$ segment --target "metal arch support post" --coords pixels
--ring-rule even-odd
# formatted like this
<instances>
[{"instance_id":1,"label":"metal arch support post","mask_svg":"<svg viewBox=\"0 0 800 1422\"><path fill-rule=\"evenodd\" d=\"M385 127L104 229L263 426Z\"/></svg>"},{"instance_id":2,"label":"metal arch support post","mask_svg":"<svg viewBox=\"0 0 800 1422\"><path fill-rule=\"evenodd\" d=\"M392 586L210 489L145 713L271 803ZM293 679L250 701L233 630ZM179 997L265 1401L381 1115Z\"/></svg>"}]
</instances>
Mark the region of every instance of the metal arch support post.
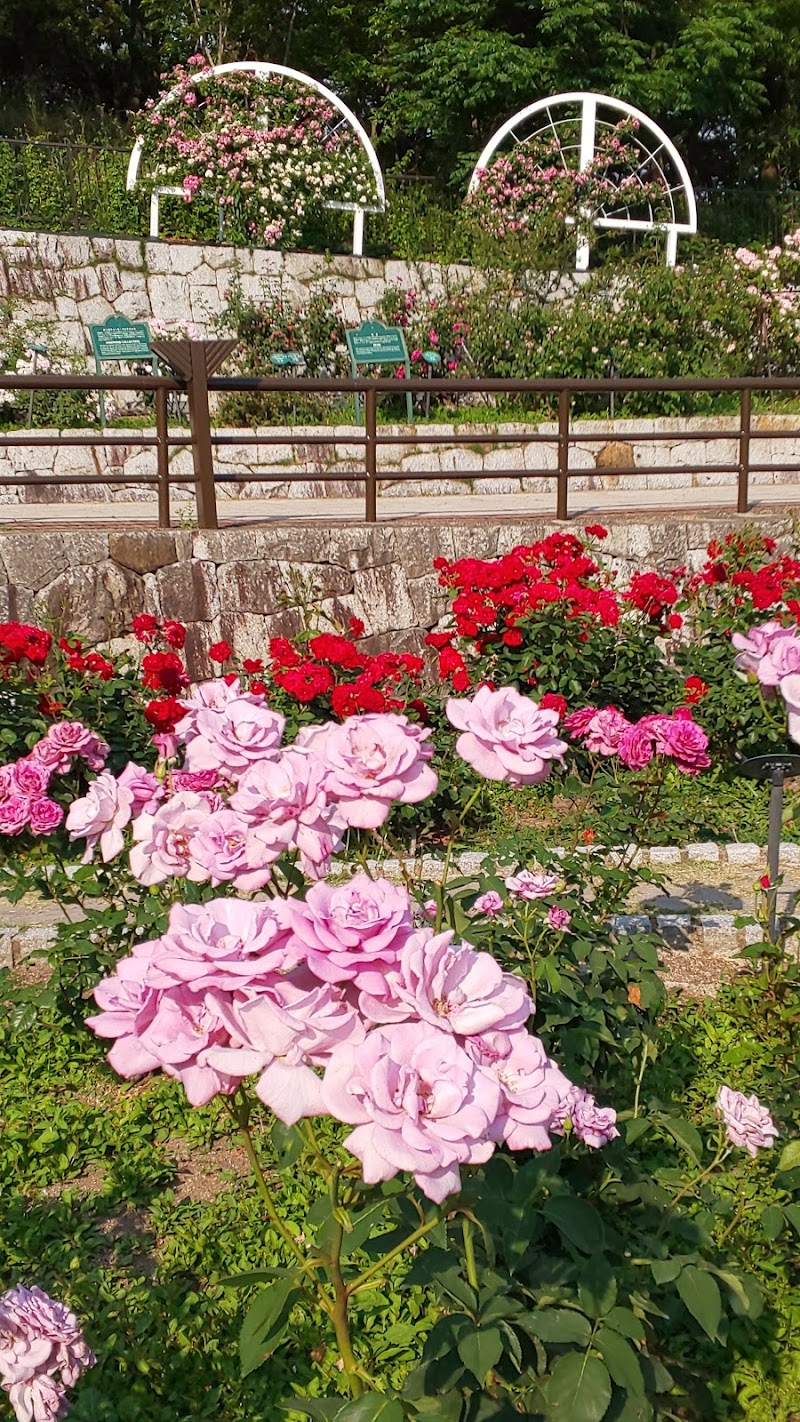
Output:
<instances>
[{"instance_id":1,"label":"metal arch support post","mask_svg":"<svg viewBox=\"0 0 800 1422\"><path fill-rule=\"evenodd\" d=\"M352 247L354 256L363 256L364 232L364 224L365 216L364 209L360 208L356 208L354 212L353 229L353 238Z\"/></svg>"},{"instance_id":2,"label":"metal arch support post","mask_svg":"<svg viewBox=\"0 0 800 1422\"><path fill-rule=\"evenodd\" d=\"M677 261L678 233L676 227L671 227L667 230L666 249L666 265L670 268L675 268Z\"/></svg>"},{"instance_id":3,"label":"metal arch support post","mask_svg":"<svg viewBox=\"0 0 800 1422\"><path fill-rule=\"evenodd\" d=\"M150 199L149 220L149 234L151 238L158 238L159 232L159 218L160 196L158 191L154 189L151 193Z\"/></svg>"},{"instance_id":4,"label":"metal arch support post","mask_svg":"<svg viewBox=\"0 0 800 1422\"><path fill-rule=\"evenodd\" d=\"M583 100L581 115L580 150L579 159L580 171L585 171L590 167L594 157L596 134L597 100L595 94L586 94ZM576 271L583 272L588 271L590 258L590 241L584 233L579 233L576 246ZM581 209L581 216L591 221L591 213L586 209Z\"/></svg>"},{"instance_id":5,"label":"metal arch support post","mask_svg":"<svg viewBox=\"0 0 800 1422\"><path fill-rule=\"evenodd\" d=\"M777 767L771 773L768 830L768 870L770 887L767 893L768 915L768 933L769 941L774 944L777 940L777 882L779 870L783 809L785 774L783 768Z\"/></svg>"}]
</instances>

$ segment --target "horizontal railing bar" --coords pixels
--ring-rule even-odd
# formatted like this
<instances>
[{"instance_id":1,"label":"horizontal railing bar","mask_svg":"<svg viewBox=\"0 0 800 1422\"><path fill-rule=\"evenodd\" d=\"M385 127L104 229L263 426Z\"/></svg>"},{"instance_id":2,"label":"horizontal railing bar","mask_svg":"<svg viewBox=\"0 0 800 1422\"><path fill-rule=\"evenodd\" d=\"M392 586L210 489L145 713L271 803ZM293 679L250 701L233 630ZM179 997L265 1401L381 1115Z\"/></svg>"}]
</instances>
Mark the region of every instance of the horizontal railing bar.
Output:
<instances>
[{"instance_id":1,"label":"horizontal railing bar","mask_svg":"<svg viewBox=\"0 0 800 1422\"><path fill-rule=\"evenodd\" d=\"M60 373L56 374L18 374L2 372L0 376L0 389L43 390L62 389L83 390L150 390L165 389L169 392L180 393L185 387L172 377L151 375L110 375L90 374L84 375Z\"/></svg>"},{"instance_id":2,"label":"horizontal railing bar","mask_svg":"<svg viewBox=\"0 0 800 1422\"><path fill-rule=\"evenodd\" d=\"M69 447L91 447L96 446L115 447L156 447L159 442L157 436L138 436L122 440L105 438L101 432L96 435L79 436L67 435L62 436L25 438L16 436L0 436L0 448L9 447L49 448L62 446Z\"/></svg>"},{"instance_id":3,"label":"horizontal railing bar","mask_svg":"<svg viewBox=\"0 0 800 1422\"><path fill-rule=\"evenodd\" d=\"M379 393L405 394L450 393L557 393L564 389L576 396L586 393L613 393L642 391L699 393L784 390L800 392L800 377L760 377L680 378L664 379L652 377L569 379L549 378L543 379L477 378L454 379L413 377L409 379L349 377L334 378L312 377L265 377L213 376L207 383L210 391L258 391L268 393L288 393L306 390L339 393L364 393L370 388Z\"/></svg>"}]
</instances>

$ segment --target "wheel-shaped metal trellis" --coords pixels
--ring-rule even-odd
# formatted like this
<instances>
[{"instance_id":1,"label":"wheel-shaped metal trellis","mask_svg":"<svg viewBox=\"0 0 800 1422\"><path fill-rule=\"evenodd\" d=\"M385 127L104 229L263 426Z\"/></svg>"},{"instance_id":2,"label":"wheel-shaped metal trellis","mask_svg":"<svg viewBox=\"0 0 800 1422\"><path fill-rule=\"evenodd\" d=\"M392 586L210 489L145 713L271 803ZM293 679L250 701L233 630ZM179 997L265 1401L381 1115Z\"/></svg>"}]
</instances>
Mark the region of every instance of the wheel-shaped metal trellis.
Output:
<instances>
[{"instance_id":1,"label":"wheel-shaped metal trellis","mask_svg":"<svg viewBox=\"0 0 800 1422\"><path fill-rule=\"evenodd\" d=\"M637 125L632 141L638 155L627 171L640 181L642 199L638 207L629 187L610 192L602 203L584 214L595 228L608 230L663 231L666 235L666 262L670 267L676 263L678 235L697 232L697 207L689 172L670 137L650 118L635 106L606 95L578 91L562 93L537 101L519 111L496 131L481 153L470 180L469 194L476 192L484 172L508 140L522 146L551 137L565 172L585 171L594 162L604 130L613 130L626 119ZM583 271L589 267L590 243L585 234L578 235L576 249L576 270ZM654 184L658 192L657 204L653 202L652 191Z\"/></svg>"},{"instance_id":2,"label":"wheel-shaped metal trellis","mask_svg":"<svg viewBox=\"0 0 800 1422\"><path fill-rule=\"evenodd\" d=\"M367 206L333 200L323 203L326 208L353 212L353 255L363 254L364 223L365 213L382 213L386 206L385 184L377 154L363 126L349 107L330 89L309 75L285 66L258 61L248 61L213 66L198 73L197 82L201 84L211 78L228 73L249 73L266 82L278 77L291 79L301 86L309 88L329 103L340 117L331 125L326 137L331 137L343 126L349 127L359 141L374 177L375 190L374 203ZM154 184L150 190L150 237L159 237L160 199L165 196L186 199L185 190L180 187ZM145 142L139 137L131 150L125 186L129 192L141 181L140 172ZM169 101L178 90L174 89L161 97L156 109ZM220 239L222 235L222 209L220 209Z\"/></svg>"}]
</instances>

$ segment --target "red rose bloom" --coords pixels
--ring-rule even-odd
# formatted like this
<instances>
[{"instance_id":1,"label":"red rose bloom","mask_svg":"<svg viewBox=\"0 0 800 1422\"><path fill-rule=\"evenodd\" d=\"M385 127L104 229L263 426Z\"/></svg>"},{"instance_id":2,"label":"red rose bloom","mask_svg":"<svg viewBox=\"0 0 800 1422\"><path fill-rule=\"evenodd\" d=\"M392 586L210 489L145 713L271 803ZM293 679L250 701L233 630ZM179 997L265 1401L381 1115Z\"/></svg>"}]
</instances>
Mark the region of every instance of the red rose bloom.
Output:
<instances>
[{"instance_id":1,"label":"red rose bloom","mask_svg":"<svg viewBox=\"0 0 800 1422\"><path fill-rule=\"evenodd\" d=\"M296 668L291 668L280 675L279 683L287 693L293 696L302 703L308 703L331 690L334 684L334 678L329 668L306 661Z\"/></svg>"},{"instance_id":2,"label":"red rose bloom","mask_svg":"<svg viewBox=\"0 0 800 1422\"><path fill-rule=\"evenodd\" d=\"M169 697L159 700L153 700L145 707L144 712L145 719L160 733L171 733L186 713L183 704L173 697Z\"/></svg>"},{"instance_id":3,"label":"red rose bloom","mask_svg":"<svg viewBox=\"0 0 800 1422\"><path fill-rule=\"evenodd\" d=\"M679 630L683 625L683 616L674 613L669 616L667 620L669 628L673 630Z\"/></svg>"},{"instance_id":4,"label":"red rose bloom","mask_svg":"<svg viewBox=\"0 0 800 1422\"><path fill-rule=\"evenodd\" d=\"M90 652L85 656L84 661L85 669L98 677L101 681L106 682L112 678L114 674L114 665L96 652Z\"/></svg>"},{"instance_id":5,"label":"red rose bloom","mask_svg":"<svg viewBox=\"0 0 800 1422\"><path fill-rule=\"evenodd\" d=\"M163 691L172 696L189 685L189 680L179 656L173 652L157 652L144 655L142 666L142 682L147 689Z\"/></svg>"},{"instance_id":6,"label":"red rose bloom","mask_svg":"<svg viewBox=\"0 0 800 1422\"><path fill-rule=\"evenodd\" d=\"M361 665L362 659L355 645L346 637L334 634L324 633L310 639L308 646L313 656L323 661L327 661L347 669L353 669Z\"/></svg>"},{"instance_id":7,"label":"red rose bloom","mask_svg":"<svg viewBox=\"0 0 800 1422\"><path fill-rule=\"evenodd\" d=\"M451 679L451 684L455 692L462 692L470 689L470 679L465 667L454 673Z\"/></svg>"},{"instance_id":8,"label":"red rose bloom","mask_svg":"<svg viewBox=\"0 0 800 1422\"><path fill-rule=\"evenodd\" d=\"M167 644L177 650L181 650L184 647L186 638L186 629L180 622L173 620L169 620L164 622L162 630L162 635Z\"/></svg>"},{"instance_id":9,"label":"red rose bloom","mask_svg":"<svg viewBox=\"0 0 800 1422\"><path fill-rule=\"evenodd\" d=\"M159 630L159 623L157 618L150 614L141 614L133 618L132 627L133 634L140 642L147 643L153 641Z\"/></svg>"},{"instance_id":10,"label":"red rose bloom","mask_svg":"<svg viewBox=\"0 0 800 1422\"><path fill-rule=\"evenodd\" d=\"M287 668L299 666L302 659L298 651L288 639L279 637L270 639L269 646L270 657L274 665Z\"/></svg>"},{"instance_id":11,"label":"red rose bloom","mask_svg":"<svg viewBox=\"0 0 800 1422\"><path fill-rule=\"evenodd\" d=\"M427 645L437 650L441 650L446 647L450 646L454 634L450 632L428 632L425 637L424 640Z\"/></svg>"},{"instance_id":12,"label":"red rose bloom","mask_svg":"<svg viewBox=\"0 0 800 1422\"><path fill-rule=\"evenodd\" d=\"M350 618L348 623L349 629L353 637L357 639L363 636L365 630L365 626L362 620L354 616Z\"/></svg>"},{"instance_id":13,"label":"red rose bloom","mask_svg":"<svg viewBox=\"0 0 800 1422\"><path fill-rule=\"evenodd\" d=\"M52 636L43 629L27 624L16 622L0 623L0 659L3 665L18 663L23 660L29 660L33 665L42 666L46 660L52 645Z\"/></svg>"},{"instance_id":14,"label":"red rose bloom","mask_svg":"<svg viewBox=\"0 0 800 1422\"><path fill-rule=\"evenodd\" d=\"M348 716L372 712L382 712L386 710L387 704L384 694L374 686L357 682L334 686L331 692L331 707L335 715L345 720Z\"/></svg>"},{"instance_id":15,"label":"red rose bloom","mask_svg":"<svg viewBox=\"0 0 800 1422\"><path fill-rule=\"evenodd\" d=\"M584 530L587 536L602 540L608 536L608 530L601 525L597 524L595 525L586 526Z\"/></svg>"},{"instance_id":16,"label":"red rose bloom","mask_svg":"<svg viewBox=\"0 0 800 1422\"><path fill-rule=\"evenodd\" d=\"M222 664L231 657L233 650L227 641L221 640L210 647L208 653L209 659L217 663Z\"/></svg>"},{"instance_id":17,"label":"red rose bloom","mask_svg":"<svg viewBox=\"0 0 800 1422\"><path fill-rule=\"evenodd\" d=\"M523 633L517 628L512 628L502 633L502 640L505 645L512 647L516 647L522 645L523 641Z\"/></svg>"},{"instance_id":18,"label":"red rose bloom","mask_svg":"<svg viewBox=\"0 0 800 1422\"><path fill-rule=\"evenodd\" d=\"M685 679L684 684L685 691L684 700L688 705L696 704L700 701L708 694L709 688L707 684L698 676L691 676Z\"/></svg>"},{"instance_id":19,"label":"red rose bloom","mask_svg":"<svg viewBox=\"0 0 800 1422\"><path fill-rule=\"evenodd\" d=\"M246 675L251 676L258 675L264 671L264 662L260 659L245 659L242 663L242 668Z\"/></svg>"},{"instance_id":20,"label":"red rose bloom","mask_svg":"<svg viewBox=\"0 0 800 1422\"><path fill-rule=\"evenodd\" d=\"M556 710L559 716L563 716L567 708L567 701L561 694L547 692L540 698L540 709L551 709Z\"/></svg>"}]
</instances>

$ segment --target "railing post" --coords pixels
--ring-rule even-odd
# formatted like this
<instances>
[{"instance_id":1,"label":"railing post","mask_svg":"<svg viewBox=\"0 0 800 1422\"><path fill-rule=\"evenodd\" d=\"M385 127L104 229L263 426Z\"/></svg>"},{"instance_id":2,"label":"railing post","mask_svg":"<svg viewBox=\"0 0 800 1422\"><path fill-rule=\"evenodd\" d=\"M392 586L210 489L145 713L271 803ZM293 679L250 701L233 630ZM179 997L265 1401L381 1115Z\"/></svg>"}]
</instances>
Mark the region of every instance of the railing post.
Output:
<instances>
[{"instance_id":1,"label":"railing post","mask_svg":"<svg viewBox=\"0 0 800 1422\"><path fill-rule=\"evenodd\" d=\"M749 509L749 476L750 454L751 398L751 390L747 388L742 388L740 398L740 420L739 443L737 513L747 513Z\"/></svg>"},{"instance_id":2,"label":"railing post","mask_svg":"<svg viewBox=\"0 0 800 1422\"><path fill-rule=\"evenodd\" d=\"M365 471L366 478L365 499L365 521L372 523L377 522L377 446L376 442L377 432L376 428L377 416L377 393L374 387L368 386L365 393Z\"/></svg>"},{"instance_id":3,"label":"railing post","mask_svg":"<svg viewBox=\"0 0 800 1422\"><path fill-rule=\"evenodd\" d=\"M218 522L214 478L205 348L204 342L190 340L190 372L187 384L187 396L191 430L198 524L201 529L218 529Z\"/></svg>"},{"instance_id":4,"label":"railing post","mask_svg":"<svg viewBox=\"0 0 800 1422\"><path fill-rule=\"evenodd\" d=\"M156 450L158 485L158 523L161 528L171 527L170 516L169 462L167 398L166 388L162 386L156 390L156 435L157 439Z\"/></svg>"},{"instance_id":5,"label":"railing post","mask_svg":"<svg viewBox=\"0 0 800 1422\"><path fill-rule=\"evenodd\" d=\"M568 517L569 455L569 430L571 397L569 388L565 386L559 392L558 419L558 455L557 478L557 497L556 518L565 521Z\"/></svg>"}]
</instances>

